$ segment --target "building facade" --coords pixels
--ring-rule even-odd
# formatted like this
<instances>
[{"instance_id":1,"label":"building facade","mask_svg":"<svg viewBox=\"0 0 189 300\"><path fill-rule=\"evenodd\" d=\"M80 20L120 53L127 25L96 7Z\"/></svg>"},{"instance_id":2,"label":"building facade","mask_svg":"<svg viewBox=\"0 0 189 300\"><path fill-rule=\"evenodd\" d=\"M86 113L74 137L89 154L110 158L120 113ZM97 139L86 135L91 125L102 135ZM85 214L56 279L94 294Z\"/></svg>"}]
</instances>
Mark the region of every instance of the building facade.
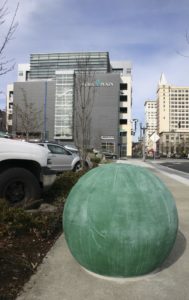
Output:
<instances>
[{"instance_id":1,"label":"building facade","mask_svg":"<svg viewBox=\"0 0 189 300\"><path fill-rule=\"evenodd\" d=\"M157 134L157 101L147 100L144 105L145 109L145 115L146 133L146 146L148 150L152 149L153 147L153 142L150 138L154 132L155 133Z\"/></svg>"},{"instance_id":2,"label":"building facade","mask_svg":"<svg viewBox=\"0 0 189 300\"><path fill-rule=\"evenodd\" d=\"M12 133L12 126L13 110L13 100L14 90L14 86L13 84L9 84L8 86L7 84L6 99L6 130L10 133Z\"/></svg>"},{"instance_id":3,"label":"building facade","mask_svg":"<svg viewBox=\"0 0 189 300\"><path fill-rule=\"evenodd\" d=\"M160 78L157 90L157 127L158 133L160 137L159 146L159 152L165 155L176 153L183 154L189 152L189 85L188 87L169 85L163 73Z\"/></svg>"},{"instance_id":4,"label":"building facade","mask_svg":"<svg viewBox=\"0 0 189 300\"><path fill-rule=\"evenodd\" d=\"M18 64L18 70L17 81L22 82L28 81L30 76L30 64Z\"/></svg>"},{"instance_id":5,"label":"building facade","mask_svg":"<svg viewBox=\"0 0 189 300\"><path fill-rule=\"evenodd\" d=\"M75 143L76 139L77 125L74 121L77 119L76 108L79 99L77 95L78 81L86 75L85 79L80 86L84 94L92 91L92 102L90 118L90 146L100 150L109 150L116 153L121 156L131 156L131 144L132 146L131 132L132 83L131 68L131 62L110 62L109 56L109 52L84 52L82 53L61 53L39 54L30 54L30 65L19 65L18 77L18 81L14 83L12 90L13 98L7 97L7 107L14 107L10 105L13 101L15 105L22 105L23 98L27 99L27 102L35 104L35 108L41 113L41 121L36 132L41 138L51 140L56 140L67 143ZM7 125L8 119L12 119L12 132L22 134L22 127L15 110L7 112Z\"/></svg>"},{"instance_id":6,"label":"building facade","mask_svg":"<svg viewBox=\"0 0 189 300\"><path fill-rule=\"evenodd\" d=\"M6 112L7 110L6 119L6 130L11 133L12 133L12 126L13 120L12 122L13 116L13 108L14 90L14 84L9 84L8 86L7 84L6 99ZM17 82L25 82L29 80L30 70L30 64L18 64Z\"/></svg>"},{"instance_id":7,"label":"building facade","mask_svg":"<svg viewBox=\"0 0 189 300\"><path fill-rule=\"evenodd\" d=\"M6 130L6 112L5 111L0 109L0 131L1 131L5 132Z\"/></svg>"}]
</instances>

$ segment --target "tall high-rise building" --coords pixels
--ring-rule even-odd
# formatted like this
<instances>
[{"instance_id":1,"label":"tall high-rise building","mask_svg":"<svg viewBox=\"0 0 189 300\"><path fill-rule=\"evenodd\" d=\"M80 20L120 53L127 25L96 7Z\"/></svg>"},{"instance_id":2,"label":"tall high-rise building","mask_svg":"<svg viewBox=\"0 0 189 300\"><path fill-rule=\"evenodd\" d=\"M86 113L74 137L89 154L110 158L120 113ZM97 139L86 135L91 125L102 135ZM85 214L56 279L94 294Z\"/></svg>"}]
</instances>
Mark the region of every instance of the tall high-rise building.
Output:
<instances>
[{"instance_id":1,"label":"tall high-rise building","mask_svg":"<svg viewBox=\"0 0 189 300\"><path fill-rule=\"evenodd\" d=\"M78 52L74 53L60 53L38 54L30 54L30 65L20 65L18 81L14 83L13 89L14 93L14 103L21 106L23 95L29 103L33 103L37 109L41 111L42 117L41 123L38 129L38 134L51 140L53 139L64 142L75 143L77 127L75 121L78 116L76 114L76 108L78 101L78 95L77 84L79 79L86 72L88 76L82 86L87 94L92 86L94 93L94 98L91 115L91 121L90 146L100 150L109 150L116 153L121 156L131 156L132 141L131 136L131 118L132 96L132 71L131 63L126 61L122 62L112 62L110 61L108 52ZM12 131L16 133L22 134L22 128L13 110L13 118ZM7 107L11 103L7 100Z\"/></svg>"},{"instance_id":2,"label":"tall high-rise building","mask_svg":"<svg viewBox=\"0 0 189 300\"><path fill-rule=\"evenodd\" d=\"M153 133L157 133L157 102L152 100L147 100L144 105L145 109L145 115L146 133L146 145L148 149L152 148L152 142L150 138L151 137Z\"/></svg>"},{"instance_id":3,"label":"tall high-rise building","mask_svg":"<svg viewBox=\"0 0 189 300\"><path fill-rule=\"evenodd\" d=\"M157 90L157 129L160 136L159 147L159 151L163 153L163 154L183 152L184 153L189 151L189 87L177 86L168 84L164 74L162 74L160 78Z\"/></svg>"}]
</instances>

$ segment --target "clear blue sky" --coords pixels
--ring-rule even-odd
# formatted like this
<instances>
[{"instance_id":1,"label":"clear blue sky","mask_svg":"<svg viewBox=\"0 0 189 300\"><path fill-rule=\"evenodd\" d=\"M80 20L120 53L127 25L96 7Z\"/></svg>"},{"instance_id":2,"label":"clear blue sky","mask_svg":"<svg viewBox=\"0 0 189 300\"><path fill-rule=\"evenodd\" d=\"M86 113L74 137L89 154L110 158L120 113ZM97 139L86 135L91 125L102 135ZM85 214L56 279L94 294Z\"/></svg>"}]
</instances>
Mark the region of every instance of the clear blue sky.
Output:
<instances>
[{"instance_id":1,"label":"clear blue sky","mask_svg":"<svg viewBox=\"0 0 189 300\"><path fill-rule=\"evenodd\" d=\"M33 53L88 51L109 51L111 60L128 60L132 61L133 67L133 118L137 118L142 122L144 118L144 102L148 99L156 99L156 89L161 73L164 72L169 83L177 85L189 86L189 59L178 54L179 52L185 55L189 55L189 43L187 43L185 36L187 29L189 33L189 0L183 0L93 0L20 0L20 5L17 17L19 24L13 40L9 44L6 52L7 58L13 58L16 63L29 63L29 55ZM0 78L0 91L6 92L6 84L16 81L17 73L17 66L14 71ZM8 0L9 13L5 26L0 26L0 39L5 30L9 20L16 6L16 0ZM0 107L5 107L4 94L0 94Z\"/></svg>"}]
</instances>

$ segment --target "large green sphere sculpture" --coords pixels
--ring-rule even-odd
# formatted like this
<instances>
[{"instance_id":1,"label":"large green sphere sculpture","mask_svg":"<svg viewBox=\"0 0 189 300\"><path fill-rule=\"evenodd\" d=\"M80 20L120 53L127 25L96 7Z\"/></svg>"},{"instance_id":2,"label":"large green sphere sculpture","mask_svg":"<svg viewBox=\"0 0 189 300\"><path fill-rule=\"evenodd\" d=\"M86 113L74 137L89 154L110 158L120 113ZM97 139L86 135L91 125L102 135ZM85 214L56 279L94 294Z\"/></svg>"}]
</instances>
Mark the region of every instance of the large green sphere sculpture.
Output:
<instances>
[{"instance_id":1,"label":"large green sphere sculpture","mask_svg":"<svg viewBox=\"0 0 189 300\"><path fill-rule=\"evenodd\" d=\"M161 265L170 252L174 244L176 237L178 225L178 216L174 200L170 192L162 182L147 169L127 164L119 164L113 163L96 168L85 174L77 183L71 191L66 202L63 217L63 222L65 237L68 245L72 254L79 263L88 270L101 275L116 277L124 277L137 276L151 272Z\"/></svg>"}]
</instances>

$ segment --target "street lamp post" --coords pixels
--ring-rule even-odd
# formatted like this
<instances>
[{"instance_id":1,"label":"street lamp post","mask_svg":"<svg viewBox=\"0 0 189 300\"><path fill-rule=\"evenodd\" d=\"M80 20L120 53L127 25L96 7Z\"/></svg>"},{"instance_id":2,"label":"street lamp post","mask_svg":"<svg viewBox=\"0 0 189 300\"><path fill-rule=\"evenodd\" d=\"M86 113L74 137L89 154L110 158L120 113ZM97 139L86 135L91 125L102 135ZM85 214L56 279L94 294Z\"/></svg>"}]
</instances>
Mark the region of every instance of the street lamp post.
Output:
<instances>
[{"instance_id":1,"label":"street lamp post","mask_svg":"<svg viewBox=\"0 0 189 300\"><path fill-rule=\"evenodd\" d=\"M145 152L145 143L146 135L146 131L148 127L148 124L146 124L146 128L144 125L143 127L141 122L140 124L140 129L143 135L143 143L142 152L143 156L143 160L144 162L146 157Z\"/></svg>"},{"instance_id":2,"label":"street lamp post","mask_svg":"<svg viewBox=\"0 0 189 300\"><path fill-rule=\"evenodd\" d=\"M44 130L43 137L45 143L47 136L47 119L46 121L47 117L47 81L45 81L45 88L44 103L44 125L43 132Z\"/></svg>"},{"instance_id":3,"label":"street lamp post","mask_svg":"<svg viewBox=\"0 0 189 300\"><path fill-rule=\"evenodd\" d=\"M178 145L177 150L179 156L181 153L180 140L180 130L181 126L181 122L179 119L178 126Z\"/></svg>"}]
</instances>

